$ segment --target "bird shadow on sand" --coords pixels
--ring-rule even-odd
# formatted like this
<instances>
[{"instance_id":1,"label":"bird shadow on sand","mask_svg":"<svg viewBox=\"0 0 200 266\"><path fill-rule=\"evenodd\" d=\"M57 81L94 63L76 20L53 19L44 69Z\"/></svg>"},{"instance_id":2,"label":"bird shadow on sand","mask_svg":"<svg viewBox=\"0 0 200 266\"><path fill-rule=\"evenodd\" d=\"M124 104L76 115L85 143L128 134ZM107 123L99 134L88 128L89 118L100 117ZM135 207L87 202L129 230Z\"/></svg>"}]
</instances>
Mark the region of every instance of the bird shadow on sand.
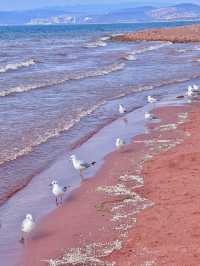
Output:
<instances>
[{"instance_id":1,"label":"bird shadow on sand","mask_svg":"<svg viewBox=\"0 0 200 266\"><path fill-rule=\"evenodd\" d=\"M46 231L42 230L40 230L36 232L35 231L34 235L31 236L31 240L34 241L36 241L47 237L53 234L54 232L50 230L44 230Z\"/></svg>"}]
</instances>

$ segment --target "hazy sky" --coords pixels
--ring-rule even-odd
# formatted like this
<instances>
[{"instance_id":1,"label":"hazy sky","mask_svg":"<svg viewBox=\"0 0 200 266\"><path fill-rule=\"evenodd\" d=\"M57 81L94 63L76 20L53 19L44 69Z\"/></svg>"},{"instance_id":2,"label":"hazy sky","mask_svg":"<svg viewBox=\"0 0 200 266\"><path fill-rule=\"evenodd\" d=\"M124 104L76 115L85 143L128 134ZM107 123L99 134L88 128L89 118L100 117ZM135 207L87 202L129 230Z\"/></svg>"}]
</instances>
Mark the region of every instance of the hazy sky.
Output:
<instances>
[{"instance_id":1,"label":"hazy sky","mask_svg":"<svg viewBox=\"0 0 200 266\"><path fill-rule=\"evenodd\" d=\"M65 5L65 6L69 5L78 4L84 5L85 4L93 4L97 3L97 4L101 3L106 4L112 3L115 4L116 0L0 0L0 10L18 10L27 9L38 8L48 6L60 6ZM164 5L171 4L169 5L174 4L182 2L188 2L200 4L200 0L117 0L117 4L118 3L130 3L143 5L150 4Z\"/></svg>"}]
</instances>

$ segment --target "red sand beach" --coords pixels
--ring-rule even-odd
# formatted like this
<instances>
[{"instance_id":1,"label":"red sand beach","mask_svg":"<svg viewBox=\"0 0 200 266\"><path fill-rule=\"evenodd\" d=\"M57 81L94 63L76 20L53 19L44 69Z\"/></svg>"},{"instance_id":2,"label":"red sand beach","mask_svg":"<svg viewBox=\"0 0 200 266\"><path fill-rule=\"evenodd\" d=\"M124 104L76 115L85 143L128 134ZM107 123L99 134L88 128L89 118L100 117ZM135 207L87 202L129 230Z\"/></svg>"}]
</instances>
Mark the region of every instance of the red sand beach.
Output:
<instances>
[{"instance_id":1,"label":"red sand beach","mask_svg":"<svg viewBox=\"0 0 200 266\"><path fill-rule=\"evenodd\" d=\"M195 104L184 107L165 107L157 109L155 114L163 119L160 124L154 123L149 124L150 133L139 136L121 152L114 152L105 158L105 163L93 179L87 180L68 198L64 204L49 215L41 222L26 243L21 265L28 266L41 266L49 264L45 261L51 258L60 260L52 261L52 265L115 265L123 266L142 265L199 265L200 250L198 246L200 237L199 232L200 213L199 208L199 192L200 180L198 175L199 165L199 106Z\"/></svg>"},{"instance_id":2,"label":"red sand beach","mask_svg":"<svg viewBox=\"0 0 200 266\"><path fill-rule=\"evenodd\" d=\"M146 30L130 33L119 35L113 37L113 40L124 41L169 41L173 43L180 43L199 42L200 40L200 26L198 25L191 25L189 26L183 26L171 28L157 29Z\"/></svg>"}]
</instances>

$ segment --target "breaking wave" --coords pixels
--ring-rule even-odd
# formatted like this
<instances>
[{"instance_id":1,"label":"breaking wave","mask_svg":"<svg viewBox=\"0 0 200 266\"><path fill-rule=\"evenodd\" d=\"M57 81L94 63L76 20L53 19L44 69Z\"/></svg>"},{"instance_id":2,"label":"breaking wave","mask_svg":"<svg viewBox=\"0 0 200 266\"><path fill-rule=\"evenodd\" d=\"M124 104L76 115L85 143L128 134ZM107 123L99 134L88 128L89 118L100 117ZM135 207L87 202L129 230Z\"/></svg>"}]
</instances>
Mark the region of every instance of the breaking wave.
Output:
<instances>
[{"instance_id":1,"label":"breaking wave","mask_svg":"<svg viewBox=\"0 0 200 266\"><path fill-rule=\"evenodd\" d=\"M29 60L18 63L8 64L2 67L0 67L0 73L4 73L8 71L15 70L20 69L18 68L28 67L37 63L36 62L34 59L29 59Z\"/></svg>"},{"instance_id":2,"label":"breaking wave","mask_svg":"<svg viewBox=\"0 0 200 266\"><path fill-rule=\"evenodd\" d=\"M121 63L117 64L115 64L109 65L100 69L92 70L88 71L88 72L72 74L67 75L62 78L57 80L53 80L43 83L36 84L30 85L22 85L14 87L12 87L8 89L0 91L0 97L2 97L10 95L16 93L26 92L37 89L41 89L43 88L57 85L62 84L70 80L78 80L87 78L100 76L107 75L113 72L121 70L125 67L125 64Z\"/></svg>"},{"instance_id":3,"label":"breaking wave","mask_svg":"<svg viewBox=\"0 0 200 266\"><path fill-rule=\"evenodd\" d=\"M107 46L107 42L105 41L107 41L111 38L108 36L104 36L100 38L96 41L87 43L87 44L83 46L86 48L92 48L103 47Z\"/></svg>"},{"instance_id":4,"label":"breaking wave","mask_svg":"<svg viewBox=\"0 0 200 266\"><path fill-rule=\"evenodd\" d=\"M137 60L136 56L132 54L127 54L129 55L126 55L122 58L129 61L136 61Z\"/></svg>"},{"instance_id":5,"label":"breaking wave","mask_svg":"<svg viewBox=\"0 0 200 266\"><path fill-rule=\"evenodd\" d=\"M0 165L5 164L3 163L9 162L15 160L20 157L28 154L32 152L34 148L40 145L45 143L50 139L57 137L62 133L66 131L67 131L73 127L78 123L85 117L92 114L94 111L105 103L106 102L102 101L95 105L90 108L91 109L81 111L75 118L70 121L65 121L62 125L61 123L55 128L47 130L44 134L39 136L25 147L20 149L11 150L9 153L5 154L3 158L1 158L0 163Z\"/></svg>"},{"instance_id":6,"label":"breaking wave","mask_svg":"<svg viewBox=\"0 0 200 266\"><path fill-rule=\"evenodd\" d=\"M56 128L49 129L41 135L40 135L35 139L30 142L29 143L26 147L19 149L10 151L2 157L0 159L0 165L1 165L7 162L15 160L19 157L26 155L32 152L34 148L40 145L45 143L50 139L57 137L62 133L67 131L74 127L77 124L85 117L92 114L93 113L99 108L104 105L108 101L114 100L118 99L123 98L133 93L151 90L164 86L169 85L186 82L195 78L200 77L200 75L196 75L189 77L177 79L169 80L163 80L159 82L150 84L148 84L141 86L137 86L129 87L126 92L123 93L123 92L117 95L106 100L100 102L90 108L90 109L86 110L82 110L75 118L70 121L66 121L62 122L59 123Z\"/></svg>"},{"instance_id":7,"label":"breaking wave","mask_svg":"<svg viewBox=\"0 0 200 266\"><path fill-rule=\"evenodd\" d=\"M107 46L107 43L105 41L99 40L95 42L88 43L85 45L83 46L86 48L92 48L103 47Z\"/></svg>"},{"instance_id":8,"label":"breaking wave","mask_svg":"<svg viewBox=\"0 0 200 266\"><path fill-rule=\"evenodd\" d=\"M157 50L166 46L168 46L172 44L171 42L166 42L164 43L158 44L147 47L132 51L130 54L133 55L141 54L149 51Z\"/></svg>"}]
</instances>

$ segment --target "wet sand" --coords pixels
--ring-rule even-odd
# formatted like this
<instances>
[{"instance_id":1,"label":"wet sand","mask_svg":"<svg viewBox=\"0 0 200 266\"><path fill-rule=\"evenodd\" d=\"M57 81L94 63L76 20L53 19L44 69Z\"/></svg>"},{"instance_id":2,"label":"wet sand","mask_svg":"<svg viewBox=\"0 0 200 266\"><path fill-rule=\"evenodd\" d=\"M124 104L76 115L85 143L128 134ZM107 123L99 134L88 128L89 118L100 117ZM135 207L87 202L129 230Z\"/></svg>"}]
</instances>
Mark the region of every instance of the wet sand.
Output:
<instances>
[{"instance_id":1,"label":"wet sand","mask_svg":"<svg viewBox=\"0 0 200 266\"><path fill-rule=\"evenodd\" d=\"M184 26L171 28L157 29L146 30L130 33L114 36L112 39L116 41L168 41L174 43L185 43L196 42L200 42L200 25L191 25L189 26Z\"/></svg>"},{"instance_id":2,"label":"wet sand","mask_svg":"<svg viewBox=\"0 0 200 266\"><path fill-rule=\"evenodd\" d=\"M187 132L193 130L192 135L197 129L190 126L195 121L183 124L187 118L187 112L192 111L190 115L192 119L198 115L198 107L192 105L184 107L163 107L156 110L156 115L162 119L161 123L149 123L149 133L135 137L132 143L126 146L124 150L111 153L106 157L103 165L94 178L83 182L82 186L72 193L63 205L51 213L40 222L35 231L25 244L21 265L36 266L48 265L46 260L59 258L54 265L91 265L110 265L114 262L119 266L138 265L146 265L145 262L156 261L156 265L161 265L162 251L166 255L170 249L168 244L173 238L180 239L184 230L184 220L179 221L187 213L181 213L181 206L187 211L188 196L192 194L192 187L198 188L197 184L190 183L188 178L188 193L185 187L186 175L185 168L180 167L180 160L186 161L185 146L189 144L192 150L191 144L193 140ZM173 239L172 252L179 250L179 246ZM188 219L188 228L191 224L198 227L198 223L193 223L193 219ZM182 152L181 157L173 157L179 148ZM180 227L174 223L174 221L180 222ZM198 216L194 210L194 216L194 218ZM191 235L190 241L196 236ZM176 172L181 169L181 175ZM185 193L179 193L182 188Z\"/></svg>"},{"instance_id":3,"label":"wet sand","mask_svg":"<svg viewBox=\"0 0 200 266\"><path fill-rule=\"evenodd\" d=\"M186 124L180 125L181 129L191 135L182 144L171 150L161 155L156 156L152 161L145 163L143 174L145 182L145 187L138 193L154 202L153 206L138 215L136 227L130 233L128 240L120 253L114 253L111 259L117 261L117 265L123 266L136 265L199 265L200 253L199 247L200 233L200 209L199 211L200 201L199 191L200 183L199 175L200 169L200 158L199 153L200 147L199 124L200 120L199 113L199 105L195 105L192 109L189 115L189 120ZM173 135L176 136L176 130Z\"/></svg>"}]
</instances>

